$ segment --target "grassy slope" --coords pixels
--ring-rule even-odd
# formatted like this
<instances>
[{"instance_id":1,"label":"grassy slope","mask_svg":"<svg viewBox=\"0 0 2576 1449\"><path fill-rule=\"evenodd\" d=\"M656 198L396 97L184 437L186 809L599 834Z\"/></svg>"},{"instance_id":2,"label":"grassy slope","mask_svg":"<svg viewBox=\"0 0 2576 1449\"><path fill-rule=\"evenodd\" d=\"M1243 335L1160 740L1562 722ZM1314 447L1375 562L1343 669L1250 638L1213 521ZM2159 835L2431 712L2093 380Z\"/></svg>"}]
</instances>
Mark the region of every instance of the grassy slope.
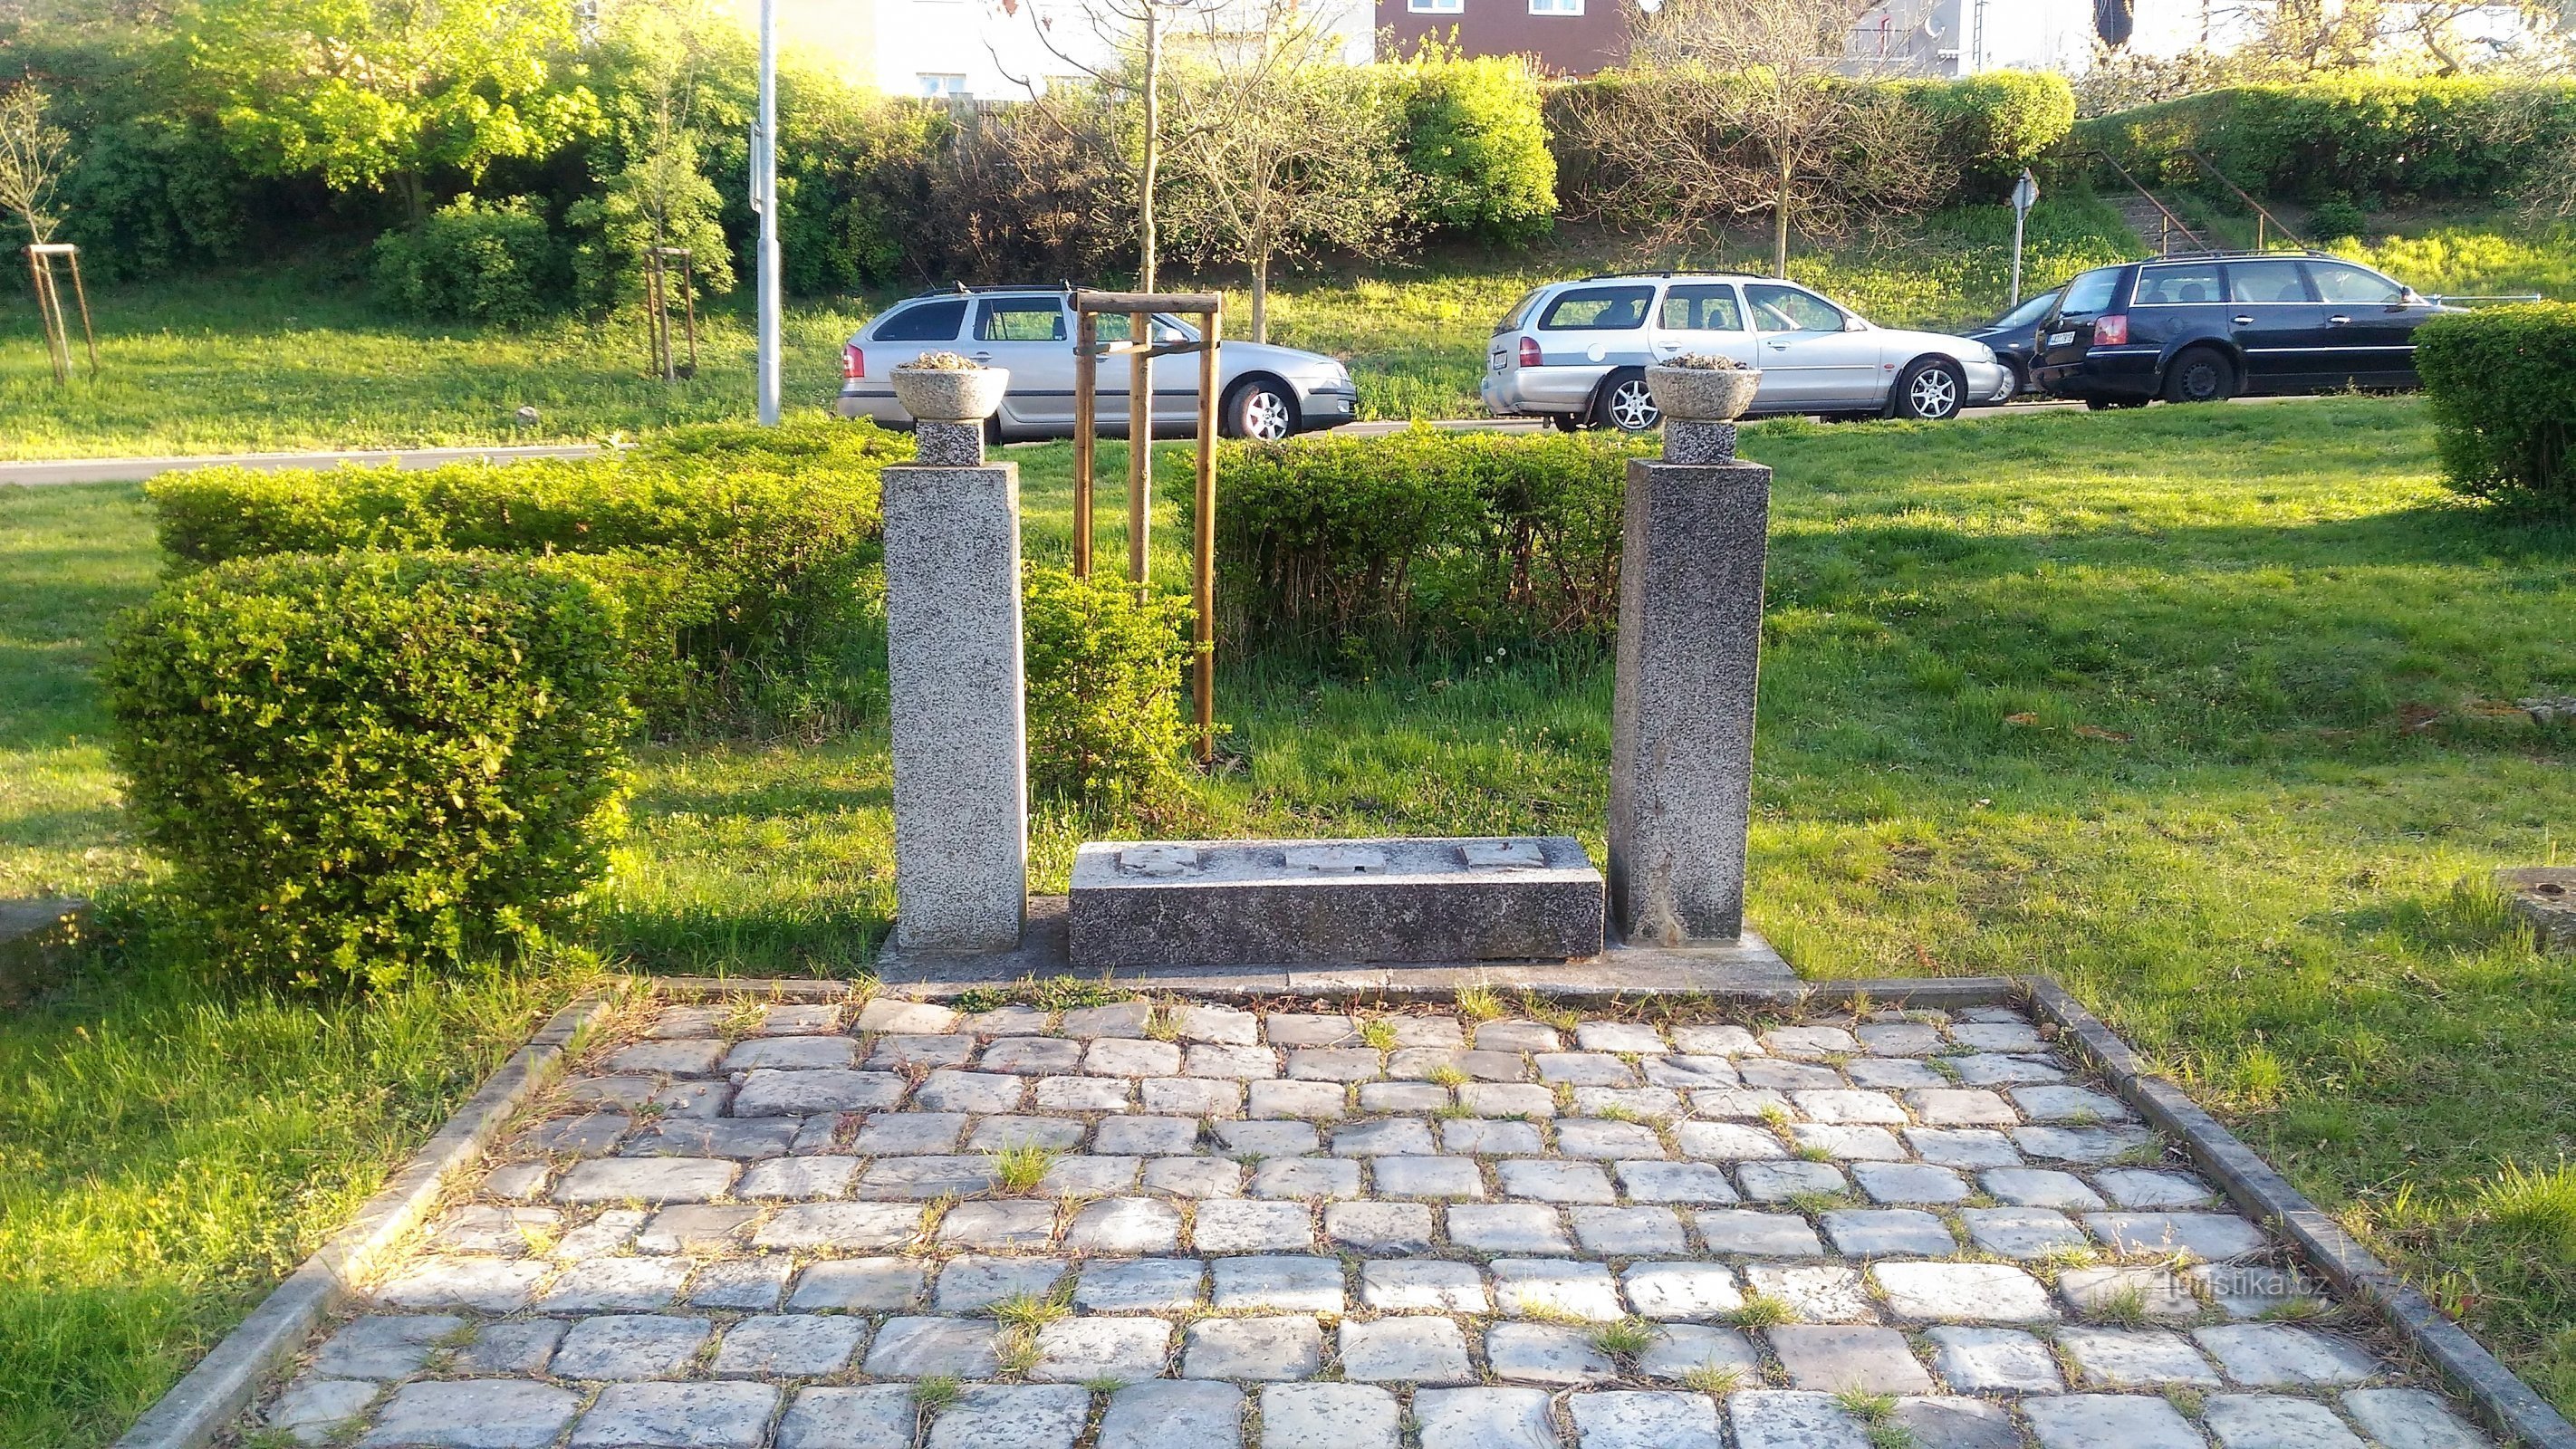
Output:
<instances>
[{"instance_id":1,"label":"grassy slope","mask_svg":"<svg viewBox=\"0 0 2576 1449\"><path fill-rule=\"evenodd\" d=\"M2548 858L2576 803L2567 734L2512 733L2440 713L2465 701L2576 689L2558 634L2576 610L2576 535L2448 508L2432 480L2421 408L2411 401L2338 399L2211 410L1981 419L1948 427L1763 425L1748 450L1780 469L1755 837L1755 919L1812 974L2051 971L2186 1080L2306 1188L2449 1299L2559 1403L2576 1409L2576 1175L2499 1191L2506 1163L2549 1173L2576 1139L2576 979L2533 956L2475 884L2495 864ZM0 1385L48 1384L16 1411L50 1443L92 1440L284 1254L285 1237L195 1229L206 1196L310 1227L340 1199L305 1182L362 1181L467 1067L435 1045L487 1050L521 1020L498 1007L406 1035L385 1061L340 1049L375 1018L166 1001L172 987L77 999L0 1035L0 1155L42 1171L0 1206L1 1302L33 1315L0 1340L68 1345L0 1373ZM1170 829L1323 833L1569 829L1599 848L1609 679L1594 657L1529 649L1358 683L1228 678L1220 708L1250 760ZM883 744L869 731L817 747L716 745L659 751L647 761L607 938L655 962L755 970L854 964L891 901ZM109 602L148 572L126 489L0 495L33 594L0 595L9 642L92 630L70 607L47 636L29 599L68 569ZM129 856L83 857L82 838L108 842L101 766L75 758L0 814L0 861L81 884L128 873ZM1013 449L1024 468L1032 555L1064 549L1065 450ZM252 1152L240 1099L270 1089L299 1103L287 1147ZM1053 813L1037 829L1041 876L1060 883L1080 823ZM239 1084L188 1075L210 1041L250 1063ZM76 699L27 734L51 740L92 718ZM110 1345L131 1345L144 1366L82 1367ZM1101 547L1116 556L1115 490L1104 490ZM103 1122L67 1103L117 1104Z\"/></svg>"}]
</instances>

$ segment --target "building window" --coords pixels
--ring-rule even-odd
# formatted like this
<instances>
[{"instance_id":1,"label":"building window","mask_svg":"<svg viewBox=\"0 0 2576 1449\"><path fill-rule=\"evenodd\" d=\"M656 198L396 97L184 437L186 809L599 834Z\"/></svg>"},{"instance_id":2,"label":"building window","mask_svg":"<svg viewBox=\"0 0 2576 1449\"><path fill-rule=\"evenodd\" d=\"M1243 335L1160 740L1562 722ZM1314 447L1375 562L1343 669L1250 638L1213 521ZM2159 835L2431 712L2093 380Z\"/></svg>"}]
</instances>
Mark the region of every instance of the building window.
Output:
<instances>
[{"instance_id":1,"label":"building window","mask_svg":"<svg viewBox=\"0 0 2576 1449\"><path fill-rule=\"evenodd\" d=\"M1529 13L1533 15L1558 16L1580 16L1584 14L1584 0L1529 0Z\"/></svg>"},{"instance_id":2,"label":"building window","mask_svg":"<svg viewBox=\"0 0 2576 1449\"><path fill-rule=\"evenodd\" d=\"M963 97L968 95L967 78L964 74L944 74L922 73L917 76L920 95L925 98L940 98Z\"/></svg>"},{"instance_id":3,"label":"building window","mask_svg":"<svg viewBox=\"0 0 2576 1449\"><path fill-rule=\"evenodd\" d=\"M1456 14L1463 12L1463 0L1408 0L1408 10L1413 13Z\"/></svg>"}]
</instances>

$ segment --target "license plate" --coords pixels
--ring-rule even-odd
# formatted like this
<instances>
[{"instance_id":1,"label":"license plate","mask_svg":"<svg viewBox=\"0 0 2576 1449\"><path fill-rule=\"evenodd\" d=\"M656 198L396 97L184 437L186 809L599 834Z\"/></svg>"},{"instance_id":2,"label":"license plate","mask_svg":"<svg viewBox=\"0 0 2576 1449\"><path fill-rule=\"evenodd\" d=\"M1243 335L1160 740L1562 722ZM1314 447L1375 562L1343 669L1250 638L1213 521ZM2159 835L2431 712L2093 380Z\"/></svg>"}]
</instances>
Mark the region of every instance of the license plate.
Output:
<instances>
[{"instance_id":1,"label":"license plate","mask_svg":"<svg viewBox=\"0 0 2576 1449\"><path fill-rule=\"evenodd\" d=\"M2050 334L2048 341L2049 346L2056 346L2072 344L2075 339L2075 333L2070 330Z\"/></svg>"}]
</instances>

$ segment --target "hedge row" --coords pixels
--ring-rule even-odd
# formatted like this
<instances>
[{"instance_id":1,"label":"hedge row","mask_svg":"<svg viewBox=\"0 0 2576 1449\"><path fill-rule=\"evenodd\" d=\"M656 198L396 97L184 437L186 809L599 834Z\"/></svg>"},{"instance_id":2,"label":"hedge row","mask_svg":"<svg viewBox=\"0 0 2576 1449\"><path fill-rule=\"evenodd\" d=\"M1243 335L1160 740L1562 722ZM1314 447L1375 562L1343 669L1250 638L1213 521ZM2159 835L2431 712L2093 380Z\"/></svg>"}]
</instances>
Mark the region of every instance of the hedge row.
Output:
<instances>
[{"instance_id":1,"label":"hedge row","mask_svg":"<svg viewBox=\"0 0 2576 1449\"><path fill-rule=\"evenodd\" d=\"M908 435L816 418L775 429L720 424L676 429L612 458L459 464L409 473L389 466L265 472L225 467L162 475L146 486L163 548L179 565L200 567L248 557L348 550L478 550L565 557L625 601L635 687L657 722L759 703L762 690L792 685L869 607L861 576L875 563L881 538L878 469L911 453Z\"/></svg>"},{"instance_id":2,"label":"hedge row","mask_svg":"<svg viewBox=\"0 0 2576 1449\"><path fill-rule=\"evenodd\" d=\"M2522 185L2555 146L2576 137L2576 83L2352 76L2304 83L2233 87L2090 119L2075 128L2073 144L2086 153L2102 151L2148 184L2193 185L2209 180L2193 153L2206 157L2225 177L2250 191L2312 202L2340 199L2368 204L2421 201L2490 202Z\"/></svg>"},{"instance_id":3,"label":"hedge row","mask_svg":"<svg viewBox=\"0 0 2576 1449\"><path fill-rule=\"evenodd\" d=\"M2576 511L2576 303L2547 302L2436 317L2417 330L2416 366L2427 392L2448 483L2463 494Z\"/></svg>"}]
</instances>

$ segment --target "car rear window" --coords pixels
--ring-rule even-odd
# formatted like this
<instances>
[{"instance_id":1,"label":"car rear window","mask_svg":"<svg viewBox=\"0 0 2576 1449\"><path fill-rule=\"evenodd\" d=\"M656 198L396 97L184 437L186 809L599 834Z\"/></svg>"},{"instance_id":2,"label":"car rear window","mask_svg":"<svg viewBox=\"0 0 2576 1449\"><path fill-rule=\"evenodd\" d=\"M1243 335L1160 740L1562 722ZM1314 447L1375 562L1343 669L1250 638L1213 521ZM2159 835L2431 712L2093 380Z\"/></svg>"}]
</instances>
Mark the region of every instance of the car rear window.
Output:
<instances>
[{"instance_id":1,"label":"car rear window","mask_svg":"<svg viewBox=\"0 0 2576 1449\"><path fill-rule=\"evenodd\" d=\"M2212 263L2179 266L2159 266L2142 269L2132 305L2189 305L2221 302L2225 300L2218 267Z\"/></svg>"},{"instance_id":2,"label":"car rear window","mask_svg":"<svg viewBox=\"0 0 2576 1449\"><path fill-rule=\"evenodd\" d=\"M1506 332L1519 328L1544 288L1538 288L1524 294L1494 326L1494 333Z\"/></svg>"},{"instance_id":3,"label":"car rear window","mask_svg":"<svg viewBox=\"0 0 2576 1449\"><path fill-rule=\"evenodd\" d=\"M871 334L872 340L894 342L955 341L965 316L966 304L964 298L914 304L900 309L880 320Z\"/></svg>"},{"instance_id":4,"label":"car rear window","mask_svg":"<svg viewBox=\"0 0 2576 1449\"><path fill-rule=\"evenodd\" d=\"M1629 330L1642 326L1654 291L1647 286L1616 286L1573 289L1559 295L1549 306L1538 324L1540 330Z\"/></svg>"},{"instance_id":5,"label":"car rear window","mask_svg":"<svg viewBox=\"0 0 2576 1449\"><path fill-rule=\"evenodd\" d=\"M2111 306L2123 268L2114 267L2094 270L2080 274L2070 282L2058 311L2058 317L2066 319L2088 318L2099 315Z\"/></svg>"}]
</instances>

